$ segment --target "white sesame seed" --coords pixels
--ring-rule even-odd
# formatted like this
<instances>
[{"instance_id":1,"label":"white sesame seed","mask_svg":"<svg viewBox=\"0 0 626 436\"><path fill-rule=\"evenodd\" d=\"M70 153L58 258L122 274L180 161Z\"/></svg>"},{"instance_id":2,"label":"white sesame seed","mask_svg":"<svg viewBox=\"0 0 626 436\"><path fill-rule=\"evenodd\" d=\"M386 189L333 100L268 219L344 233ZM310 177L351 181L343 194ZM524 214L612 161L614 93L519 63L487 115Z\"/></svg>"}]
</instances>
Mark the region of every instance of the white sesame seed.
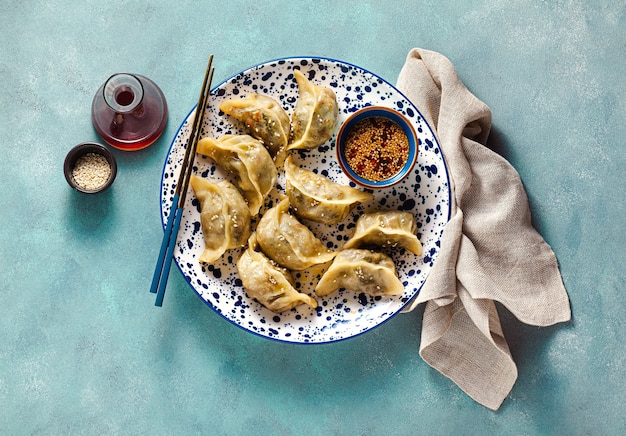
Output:
<instances>
[{"instance_id":1,"label":"white sesame seed","mask_svg":"<svg viewBox=\"0 0 626 436\"><path fill-rule=\"evenodd\" d=\"M108 180L111 174L111 168L107 160L102 155L95 153L88 153L77 159L76 163L72 171L72 176L77 185L86 190L94 190L103 186Z\"/></svg>"}]
</instances>

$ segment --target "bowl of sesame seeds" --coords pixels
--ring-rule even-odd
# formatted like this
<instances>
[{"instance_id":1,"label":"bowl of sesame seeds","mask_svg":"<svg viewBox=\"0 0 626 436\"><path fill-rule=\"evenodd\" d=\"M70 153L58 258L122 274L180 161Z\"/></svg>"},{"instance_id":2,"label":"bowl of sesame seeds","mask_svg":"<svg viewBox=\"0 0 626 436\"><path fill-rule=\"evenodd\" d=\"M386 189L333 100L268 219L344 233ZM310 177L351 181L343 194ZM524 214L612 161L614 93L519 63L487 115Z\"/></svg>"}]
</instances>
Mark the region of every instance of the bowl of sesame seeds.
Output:
<instances>
[{"instance_id":1,"label":"bowl of sesame seeds","mask_svg":"<svg viewBox=\"0 0 626 436\"><path fill-rule=\"evenodd\" d=\"M113 153L104 145L93 142L86 142L77 145L70 150L66 156L64 163L64 172L66 180L71 187L80 192L91 194L101 192L108 188L113 182L117 173L117 164Z\"/></svg>"},{"instance_id":2,"label":"bowl of sesame seeds","mask_svg":"<svg viewBox=\"0 0 626 436\"><path fill-rule=\"evenodd\" d=\"M345 175L352 181L361 186L372 189L387 188L400 182L411 173L416 162L418 153L418 139L414 128L407 118L397 111L387 107L379 106L368 106L357 111L347 118L338 131L336 142L336 150L338 161Z\"/></svg>"}]
</instances>

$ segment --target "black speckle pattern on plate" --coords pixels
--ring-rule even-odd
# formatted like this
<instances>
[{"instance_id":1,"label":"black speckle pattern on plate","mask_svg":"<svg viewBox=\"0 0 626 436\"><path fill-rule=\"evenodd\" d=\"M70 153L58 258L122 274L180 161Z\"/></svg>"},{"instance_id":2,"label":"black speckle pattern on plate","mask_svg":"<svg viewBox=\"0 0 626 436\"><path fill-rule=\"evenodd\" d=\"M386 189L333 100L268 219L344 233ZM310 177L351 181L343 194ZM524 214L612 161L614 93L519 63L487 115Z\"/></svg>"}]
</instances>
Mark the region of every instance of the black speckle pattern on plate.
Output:
<instances>
[{"instance_id":1,"label":"black speckle pattern on plate","mask_svg":"<svg viewBox=\"0 0 626 436\"><path fill-rule=\"evenodd\" d=\"M297 57L274 60L247 69L217 85L211 92L212 97L203 122L201 136L217 137L229 133L243 133L242 125L219 112L218 107L223 100L242 97L250 93L267 94L281 103L290 116L298 97L298 89L293 73L294 68L302 70L313 83L330 88L336 93L341 123L353 112L367 105L378 105L390 107L402 113L413 123L419 138L418 158L412 175L391 188L375 191L373 200L357 206L343 223L331 226L306 222L310 229L331 249L338 250L353 233L358 216L367 211L400 209L413 213L417 222L417 234L424 248L423 256L417 256L403 249L390 253L405 289L404 295L391 297L371 297L361 293L343 290L322 298L316 297L320 306L315 310L305 305L280 314L275 314L247 296L237 272L236 261L244 249L230 250L213 265L201 264L198 260L205 247L201 229L199 204L189 187L174 257L179 269L192 288L212 309L232 323L254 334L280 341L298 343L324 343L342 340L361 334L385 322L398 313L419 293L438 253L441 235L450 215L450 186L444 159L434 134L416 107L393 86L381 78L359 67L345 62L324 58ZM163 226L167 221L195 110L192 110L174 137L164 165L161 186L161 211ZM336 161L333 138L316 150L291 151L299 165L322 174L339 183L350 184ZM222 179L234 180L206 157L197 155L194 168L195 173L215 181ZM322 267L315 268L294 274L298 291L314 295L313 290L323 271ZM280 169L278 181L260 214L273 205L284 191L284 177Z\"/></svg>"}]
</instances>

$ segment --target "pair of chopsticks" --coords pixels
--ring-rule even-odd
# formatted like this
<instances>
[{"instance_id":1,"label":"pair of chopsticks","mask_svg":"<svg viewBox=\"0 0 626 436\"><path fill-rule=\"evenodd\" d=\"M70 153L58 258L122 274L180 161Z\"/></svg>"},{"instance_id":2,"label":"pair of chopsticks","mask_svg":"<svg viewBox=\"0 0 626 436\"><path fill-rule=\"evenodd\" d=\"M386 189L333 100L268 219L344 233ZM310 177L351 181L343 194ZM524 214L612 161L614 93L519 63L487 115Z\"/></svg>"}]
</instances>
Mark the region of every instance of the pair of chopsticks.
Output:
<instances>
[{"instance_id":1,"label":"pair of chopsticks","mask_svg":"<svg viewBox=\"0 0 626 436\"><path fill-rule=\"evenodd\" d=\"M188 188L193 169L194 159L196 152L201 127L210 93L211 83L214 71L212 65L213 55L210 55L195 113L192 129L189 136L181 170L176 186L175 191L158 258L150 290L151 293L156 293L156 306L162 306L165 291L182 216Z\"/></svg>"}]
</instances>

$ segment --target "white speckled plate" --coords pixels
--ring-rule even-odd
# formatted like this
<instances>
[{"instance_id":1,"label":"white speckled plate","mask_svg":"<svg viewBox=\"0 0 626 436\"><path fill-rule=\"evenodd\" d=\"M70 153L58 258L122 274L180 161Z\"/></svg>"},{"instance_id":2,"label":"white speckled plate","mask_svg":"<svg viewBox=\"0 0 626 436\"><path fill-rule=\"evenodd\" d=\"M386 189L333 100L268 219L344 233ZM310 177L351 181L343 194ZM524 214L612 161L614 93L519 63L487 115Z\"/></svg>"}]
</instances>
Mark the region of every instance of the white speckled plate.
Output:
<instances>
[{"instance_id":1,"label":"white speckled plate","mask_svg":"<svg viewBox=\"0 0 626 436\"><path fill-rule=\"evenodd\" d=\"M417 234L424 248L424 255L420 257L402 249L390 254L394 260L399 276L405 287L404 295L392 297L373 297L345 290L317 299L319 304L316 310L304 305L280 314L275 314L247 296L237 273L236 262L243 249L230 250L213 265L203 265L197 260L205 248L201 229L199 205L190 187L175 252L175 262L192 288L212 309L237 326L261 336L281 341L299 343L326 343L350 338L372 329L399 313L420 291L437 256L441 234L449 218L450 204L449 180L444 160L436 138L417 108L388 82L359 67L333 59L304 57L274 60L247 69L222 82L212 90L212 99L204 120L202 136L218 137L224 134L244 132L240 125L217 110L221 101L255 92L268 95L279 101L290 116L298 97L298 89L292 71L299 67L314 83L331 88L336 93L340 111L340 123L351 113L367 105L380 105L395 108L411 120L419 137L419 155L413 174L398 185L375 193L374 200L358 206L342 224L331 226L306 222L313 232L332 249L339 249L353 233L357 217L365 211L400 209L413 212L418 225ZM167 220L194 113L193 109L173 139L163 170L161 189L161 206L163 225ZM304 167L319 172L340 183L349 184L335 159L334 138L315 150L293 152L297 162ZM206 157L196 156L195 173L214 180L232 179ZM299 291L311 294L319 278L320 269L295 274ZM284 178L280 170L278 183L261 213L276 202L280 193L284 193Z\"/></svg>"}]
</instances>

